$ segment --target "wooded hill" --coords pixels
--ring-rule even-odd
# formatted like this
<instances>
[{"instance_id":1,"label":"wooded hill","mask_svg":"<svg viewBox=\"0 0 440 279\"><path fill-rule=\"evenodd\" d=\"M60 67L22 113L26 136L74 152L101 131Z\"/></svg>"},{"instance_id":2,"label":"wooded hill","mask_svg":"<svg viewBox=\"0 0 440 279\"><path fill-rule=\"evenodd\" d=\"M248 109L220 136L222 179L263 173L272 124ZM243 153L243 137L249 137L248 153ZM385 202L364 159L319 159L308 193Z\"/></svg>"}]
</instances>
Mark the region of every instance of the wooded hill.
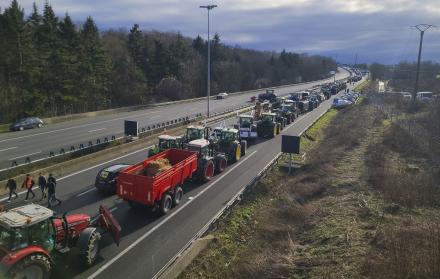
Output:
<instances>
[{"instance_id":1,"label":"wooded hill","mask_svg":"<svg viewBox=\"0 0 440 279\"><path fill-rule=\"evenodd\" d=\"M75 23L67 13L61 18L57 17L50 5L46 3L41 12L34 3L33 9L28 16L17 1L13 0L9 7L0 9L0 93L0 122L8 122L27 115L53 116L169 100L206 96L206 65L207 41L198 36L194 39L184 37L178 33L166 33L154 31L143 32L136 23L129 32L122 30L110 30L100 31L91 16L80 24ZM284 51L280 53L258 51L228 46L222 43L219 35L215 34L212 40L212 93L237 91L319 79L327 76L330 71L336 68L335 60L326 57L292 53Z\"/></svg>"}]
</instances>

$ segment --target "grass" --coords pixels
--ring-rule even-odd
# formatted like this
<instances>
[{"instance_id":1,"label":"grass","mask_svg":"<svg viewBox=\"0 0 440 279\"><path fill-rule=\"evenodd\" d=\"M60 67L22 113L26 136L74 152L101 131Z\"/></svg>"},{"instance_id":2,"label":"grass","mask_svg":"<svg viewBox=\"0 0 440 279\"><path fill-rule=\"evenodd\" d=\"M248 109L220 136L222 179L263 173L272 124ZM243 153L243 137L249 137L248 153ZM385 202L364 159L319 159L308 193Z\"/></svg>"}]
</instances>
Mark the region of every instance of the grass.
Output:
<instances>
[{"instance_id":1,"label":"grass","mask_svg":"<svg viewBox=\"0 0 440 279\"><path fill-rule=\"evenodd\" d=\"M362 92L365 88L369 86L371 82L370 80L365 80L354 88L354 91L358 92Z\"/></svg>"}]
</instances>

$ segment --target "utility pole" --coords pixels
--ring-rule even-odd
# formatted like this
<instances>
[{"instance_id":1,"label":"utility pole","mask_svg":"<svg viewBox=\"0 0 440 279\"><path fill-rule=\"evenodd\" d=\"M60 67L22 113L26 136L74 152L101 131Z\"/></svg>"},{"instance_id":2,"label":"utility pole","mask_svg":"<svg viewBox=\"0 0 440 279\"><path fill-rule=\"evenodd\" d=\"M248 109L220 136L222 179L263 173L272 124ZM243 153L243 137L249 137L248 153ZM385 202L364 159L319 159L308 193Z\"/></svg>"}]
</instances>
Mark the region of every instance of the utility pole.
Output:
<instances>
[{"instance_id":1,"label":"utility pole","mask_svg":"<svg viewBox=\"0 0 440 279\"><path fill-rule=\"evenodd\" d=\"M358 54L356 52L355 56L355 60L354 67L355 69L357 65Z\"/></svg>"},{"instance_id":2,"label":"utility pole","mask_svg":"<svg viewBox=\"0 0 440 279\"><path fill-rule=\"evenodd\" d=\"M207 118L209 118L210 114L210 69L211 71L210 62L210 19L209 14L210 16L210 10L218 6L216 5L207 5L203 6L200 6L200 8L202 8L207 9L208 15L208 48L207 67Z\"/></svg>"},{"instance_id":3,"label":"utility pole","mask_svg":"<svg viewBox=\"0 0 440 279\"><path fill-rule=\"evenodd\" d=\"M415 84L414 88L413 97L413 101L415 101L417 96L419 79L420 66L422 49L424 33L429 29L432 27L436 27L434 25L426 24L419 24L415 26L414 27L420 31L420 39L419 48L417 65L416 74Z\"/></svg>"}]
</instances>

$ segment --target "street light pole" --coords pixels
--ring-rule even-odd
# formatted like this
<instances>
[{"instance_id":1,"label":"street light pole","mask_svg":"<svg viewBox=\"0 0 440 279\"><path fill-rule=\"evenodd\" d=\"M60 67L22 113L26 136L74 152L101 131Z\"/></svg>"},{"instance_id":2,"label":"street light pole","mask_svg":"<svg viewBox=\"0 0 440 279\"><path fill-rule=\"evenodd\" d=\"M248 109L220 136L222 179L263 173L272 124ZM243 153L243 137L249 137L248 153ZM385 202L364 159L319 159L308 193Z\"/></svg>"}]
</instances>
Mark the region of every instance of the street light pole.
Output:
<instances>
[{"instance_id":1,"label":"street light pole","mask_svg":"<svg viewBox=\"0 0 440 279\"><path fill-rule=\"evenodd\" d=\"M433 25L425 24L420 24L415 26L414 27L420 31L420 39L419 48L417 65L416 74L415 84L414 88L413 97L413 101L417 100L416 99L417 94L418 90L419 76L421 59L423 40L424 34L429 28L434 27Z\"/></svg>"},{"instance_id":2,"label":"street light pole","mask_svg":"<svg viewBox=\"0 0 440 279\"><path fill-rule=\"evenodd\" d=\"M208 15L208 48L207 67L207 118L209 118L210 114L210 69L211 71L210 62L210 10L218 6L216 5L206 5L204 6L200 6L200 8L202 8L207 9Z\"/></svg>"}]
</instances>

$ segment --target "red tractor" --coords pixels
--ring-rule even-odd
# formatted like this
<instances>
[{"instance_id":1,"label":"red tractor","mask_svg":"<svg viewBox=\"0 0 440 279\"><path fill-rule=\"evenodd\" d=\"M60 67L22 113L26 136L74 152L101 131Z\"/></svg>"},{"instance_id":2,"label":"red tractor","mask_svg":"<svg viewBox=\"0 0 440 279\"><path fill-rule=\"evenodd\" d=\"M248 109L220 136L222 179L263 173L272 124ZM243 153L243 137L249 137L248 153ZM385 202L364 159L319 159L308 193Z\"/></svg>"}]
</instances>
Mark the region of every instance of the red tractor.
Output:
<instances>
[{"instance_id":1,"label":"red tractor","mask_svg":"<svg viewBox=\"0 0 440 279\"><path fill-rule=\"evenodd\" d=\"M49 279L56 256L67 255L71 249L77 251L79 258L85 266L91 266L99 256L101 233L97 230L111 233L114 241L119 245L121 227L107 208L101 205L99 209L99 215L93 221L90 215L82 214L73 214L68 216L64 214L61 218L57 218L52 210L37 204L28 204L0 213L0 278L22 278Z\"/></svg>"}]
</instances>

